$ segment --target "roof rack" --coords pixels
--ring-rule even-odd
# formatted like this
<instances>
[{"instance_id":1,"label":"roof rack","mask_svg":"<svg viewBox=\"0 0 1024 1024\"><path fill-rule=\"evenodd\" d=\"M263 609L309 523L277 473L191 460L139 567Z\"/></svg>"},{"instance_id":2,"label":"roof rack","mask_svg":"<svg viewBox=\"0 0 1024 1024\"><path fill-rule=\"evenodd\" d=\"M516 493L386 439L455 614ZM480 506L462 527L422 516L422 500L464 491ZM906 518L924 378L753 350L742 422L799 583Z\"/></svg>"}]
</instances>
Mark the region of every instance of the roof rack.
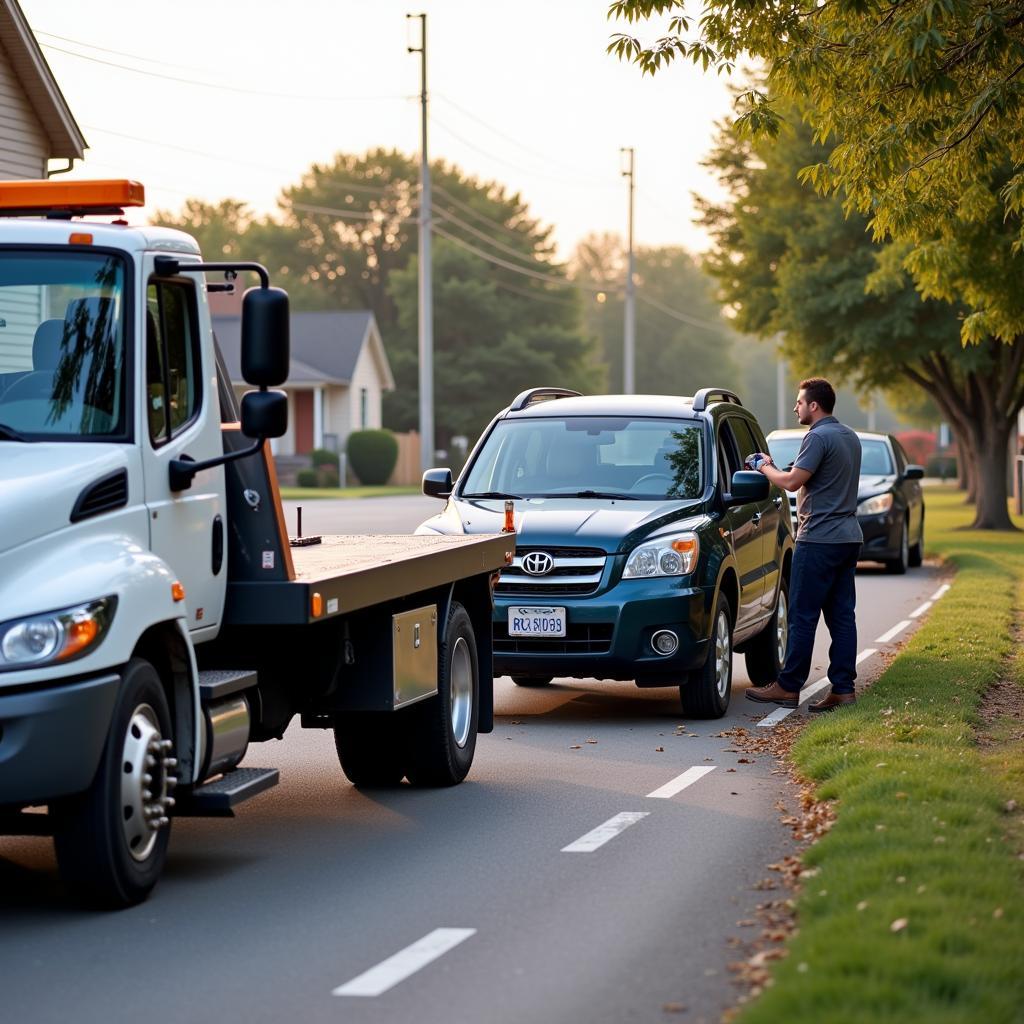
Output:
<instances>
[{"instance_id":1,"label":"roof rack","mask_svg":"<svg viewBox=\"0 0 1024 1024\"><path fill-rule=\"evenodd\" d=\"M723 401L742 406L742 402L737 394L729 390L721 388L704 388L697 391L692 401L693 410L697 412L705 411L709 403L716 400Z\"/></svg>"},{"instance_id":2,"label":"roof rack","mask_svg":"<svg viewBox=\"0 0 1024 1024\"><path fill-rule=\"evenodd\" d=\"M539 402L568 397L581 397L581 392L561 388L539 387L523 391L517 396L509 407L509 411L520 411L528 406Z\"/></svg>"}]
</instances>

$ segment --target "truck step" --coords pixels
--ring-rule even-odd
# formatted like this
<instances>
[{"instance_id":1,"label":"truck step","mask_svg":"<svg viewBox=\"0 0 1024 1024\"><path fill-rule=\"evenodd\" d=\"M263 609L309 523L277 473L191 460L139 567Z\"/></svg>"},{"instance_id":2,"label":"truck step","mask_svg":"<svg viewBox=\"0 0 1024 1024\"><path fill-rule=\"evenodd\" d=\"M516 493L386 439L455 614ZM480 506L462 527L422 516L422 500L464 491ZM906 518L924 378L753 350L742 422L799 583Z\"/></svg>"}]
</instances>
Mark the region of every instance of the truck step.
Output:
<instances>
[{"instance_id":1,"label":"truck step","mask_svg":"<svg viewBox=\"0 0 1024 1024\"><path fill-rule=\"evenodd\" d=\"M233 817L236 805L276 785L279 780L279 769L247 767L235 769L190 791L182 792L178 798L174 810L174 816L219 817Z\"/></svg>"},{"instance_id":2,"label":"truck step","mask_svg":"<svg viewBox=\"0 0 1024 1024\"><path fill-rule=\"evenodd\" d=\"M255 670L217 669L199 671L199 686L202 703L206 704L241 691L255 687L257 683L257 674Z\"/></svg>"}]
</instances>

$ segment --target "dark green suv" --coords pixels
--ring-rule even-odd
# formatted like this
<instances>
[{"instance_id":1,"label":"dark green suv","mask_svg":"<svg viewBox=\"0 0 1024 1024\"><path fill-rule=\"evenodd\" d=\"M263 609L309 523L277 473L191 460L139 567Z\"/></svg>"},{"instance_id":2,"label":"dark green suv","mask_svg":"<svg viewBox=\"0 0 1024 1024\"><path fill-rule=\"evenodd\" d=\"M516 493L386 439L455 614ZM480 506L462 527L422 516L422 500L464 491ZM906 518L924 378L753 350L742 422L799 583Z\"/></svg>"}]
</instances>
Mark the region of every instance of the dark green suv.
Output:
<instances>
[{"instance_id":1,"label":"dark green suv","mask_svg":"<svg viewBox=\"0 0 1024 1024\"><path fill-rule=\"evenodd\" d=\"M702 389L692 398L661 396L583 396L559 389L539 388L522 393L487 426L454 486L450 470L429 470L424 477L424 493L448 500L443 511L422 524L417 532L448 534L495 532L501 528L506 500L513 502L516 537L515 561L502 572L495 591L494 664L496 674L509 674L519 686L544 685L556 677L632 679L641 687L679 685L685 712L697 717L722 717L730 703L733 650L744 652L749 676L755 684L774 680L784 660L787 622L787 583L794 549L787 497L758 473L744 470L744 459L768 447L758 422L733 393L719 388Z\"/></svg>"}]
</instances>

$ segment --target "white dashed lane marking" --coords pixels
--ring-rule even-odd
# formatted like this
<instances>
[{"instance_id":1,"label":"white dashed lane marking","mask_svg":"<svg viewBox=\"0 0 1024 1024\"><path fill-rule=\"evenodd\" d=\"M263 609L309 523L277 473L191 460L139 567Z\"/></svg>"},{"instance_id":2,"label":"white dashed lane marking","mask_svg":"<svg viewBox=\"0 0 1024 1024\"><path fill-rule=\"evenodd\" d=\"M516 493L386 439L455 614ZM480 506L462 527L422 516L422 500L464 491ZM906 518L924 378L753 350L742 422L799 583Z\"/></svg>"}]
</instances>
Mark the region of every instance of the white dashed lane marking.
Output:
<instances>
[{"instance_id":1,"label":"white dashed lane marking","mask_svg":"<svg viewBox=\"0 0 1024 1024\"><path fill-rule=\"evenodd\" d=\"M336 996L373 997L382 994L443 955L476 933L476 928L438 928L419 940L348 982L334 989L332 994Z\"/></svg>"},{"instance_id":2,"label":"white dashed lane marking","mask_svg":"<svg viewBox=\"0 0 1024 1024\"><path fill-rule=\"evenodd\" d=\"M647 795L648 798L669 799L684 789L691 785L710 772L714 770L714 766L696 766L690 768L669 782Z\"/></svg>"},{"instance_id":3,"label":"white dashed lane marking","mask_svg":"<svg viewBox=\"0 0 1024 1024\"><path fill-rule=\"evenodd\" d=\"M919 617L929 610L932 606L934 602L933 600L928 600L921 605L910 614L910 618L914 619Z\"/></svg>"},{"instance_id":4,"label":"white dashed lane marking","mask_svg":"<svg viewBox=\"0 0 1024 1024\"><path fill-rule=\"evenodd\" d=\"M950 584L943 584L932 596L931 600L937 600L941 598L950 588Z\"/></svg>"},{"instance_id":5,"label":"white dashed lane marking","mask_svg":"<svg viewBox=\"0 0 1024 1024\"><path fill-rule=\"evenodd\" d=\"M891 641L911 624L910 618L901 621L876 639L875 643L887 643Z\"/></svg>"},{"instance_id":6,"label":"white dashed lane marking","mask_svg":"<svg viewBox=\"0 0 1024 1024\"><path fill-rule=\"evenodd\" d=\"M620 834L626 829L648 815L649 812L621 812L569 845L563 848L561 852L593 852Z\"/></svg>"}]
</instances>

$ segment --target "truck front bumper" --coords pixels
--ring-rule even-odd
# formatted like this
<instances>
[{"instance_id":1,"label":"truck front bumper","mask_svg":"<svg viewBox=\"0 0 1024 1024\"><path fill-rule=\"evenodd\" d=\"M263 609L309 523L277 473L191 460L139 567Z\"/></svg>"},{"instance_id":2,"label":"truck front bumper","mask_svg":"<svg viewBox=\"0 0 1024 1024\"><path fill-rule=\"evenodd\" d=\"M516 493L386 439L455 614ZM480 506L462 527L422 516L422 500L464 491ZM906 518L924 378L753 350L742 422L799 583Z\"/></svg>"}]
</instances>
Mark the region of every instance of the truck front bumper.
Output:
<instances>
[{"instance_id":1,"label":"truck front bumper","mask_svg":"<svg viewBox=\"0 0 1024 1024\"><path fill-rule=\"evenodd\" d=\"M115 672L91 678L12 694L0 694L0 805L27 806L83 791L89 786L96 772L109 729L120 680Z\"/></svg>"},{"instance_id":2,"label":"truck front bumper","mask_svg":"<svg viewBox=\"0 0 1024 1024\"><path fill-rule=\"evenodd\" d=\"M683 682L687 673L702 666L706 658L710 631L710 608L713 594L671 578L622 580L604 593L586 597L549 595L529 600L526 595L496 596L494 619L494 675L570 677L627 680L634 680L640 685L677 685ZM566 608L567 634L565 638L518 638L508 636L508 609L530 605L558 606ZM650 641L655 633L664 628L673 631L679 638L678 648L669 657L656 653Z\"/></svg>"}]
</instances>

